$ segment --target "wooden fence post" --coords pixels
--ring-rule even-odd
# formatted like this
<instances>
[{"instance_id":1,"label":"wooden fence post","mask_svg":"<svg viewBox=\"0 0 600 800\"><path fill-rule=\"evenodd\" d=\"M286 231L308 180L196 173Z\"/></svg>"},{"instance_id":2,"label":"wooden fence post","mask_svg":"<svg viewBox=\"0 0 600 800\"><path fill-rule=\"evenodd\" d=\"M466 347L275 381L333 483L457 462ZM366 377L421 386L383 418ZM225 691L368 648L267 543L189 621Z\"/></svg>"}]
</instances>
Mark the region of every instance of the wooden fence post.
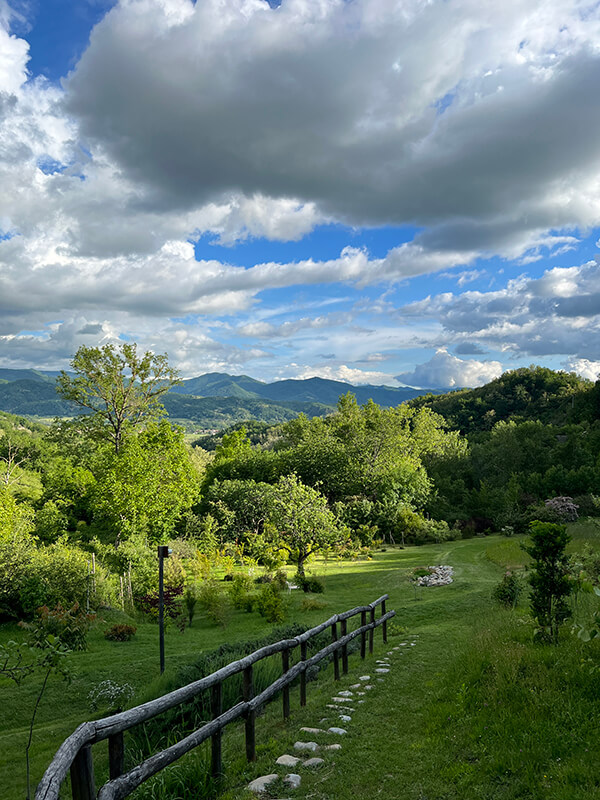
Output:
<instances>
[{"instance_id":1,"label":"wooden fence post","mask_svg":"<svg viewBox=\"0 0 600 800\"><path fill-rule=\"evenodd\" d=\"M73 761L70 770L72 793L73 800L95 800L96 796L93 763L91 745L85 745L80 750Z\"/></svg>"},{"instance_id":2,"label":"wooden fence post","mask_svg":"<svg viewBox=\"0 0 600 800\"><path fill-rule=\"evenodd\" d=\"M360 656L361 654L361 659L365 659L366 653L366 635L363 630L361 633L361 649ZM366 611L361 611L361 627L364 627L366 624Z\"/></svg>"},{"instance_id":3,"label":"wooden fence post","mask_svg":"<svg viewBox=\"0 0 600 800\"><path fill-rule=\"evenodd\" d=\"M369 630L369 654L373 654L374 638L374 627ZM370 613L370 622L373 623L375 622L375 608L371 608Z\"/></svg>"},{"instance_id":4,"label":"wooden fence post","mask_svg":"<svg viewBox=\"0 0 600 800\"><path fill-rule=\"evenodd\" d=\"M337 682L340 680L339 657L338 649L335 649L333 653L334 673L334 678ZM337 623L334 622L331 629L332 641L333 642L337 641L338 638L337 633Z\"/></svg>"},{"instance_id":5,"label":"wooden fence post","mask_svg":"<svg viewBox=\"0 0 600 800\"><path fill-rule=\"evenodd\" d=\"M342 669L344 674L348 674L348 655L347 644L342 644ZM340 623L340 634L343 639L347 634L347 620L343 619Z\"/></svg>"},{"instance_id":6,"label":"wooden fence post","mask_svg":"<svg viewBox=\"0 0 600 800\"><path fill-rule=\"evenodd\" d=\"M211 773L214 778L218 778L223 774L222 761L222 729L211 735ZM222 714L222 684L220 681L211 688L211 709L213 720Z\"/></svg>"},{"instance_id":7,"label":"wooden fence post","mask_svg":"<svg viewBox=\"0 0 600 800\"><path fill-rule=\"evenodd\" d=\"M307 681L306 670L302 670L300 678L300 703L301 707L306 706L307 699L306 694L306 685ZM301 649L301 659L304 663L307 658L307 643L303 640L300 645Z\"/></svg>"},{"instance_id":8,"label":"wooden fence post","mask_svg":"<svg viewBox=\"0 0 600 800\"><path fill-rule=\"evenodd\" d=\"M111 780L120 776L124 771L124 736L123 731L109 736L108 741L109 767L109 776Z\"/></svg>"},{"instance_id":9,"label":"wooden fence post","mask_svg":"<svg viewBox=\"0 0 600 800\"><path fill-rule=\"evenodd\" d=\"M387 620L383 621L382 626L383 642L387 644ZM382 608L381 615L385 617L386 611L386 601L383 599L381 607Z\"/></svg>"},{"instance_id":10,"label":"wooden fence post","mask_svg":"<svg viewBox=\"0 0 600 800\"><path fill-rule=\"evenodd\" d=\"M289 684L284 687L282 692L283 704L283 715L284 719L288 719L290 715L290 689ZM282 669L283 675L289 671L290 663L290 652L289 648L282 650Z\"/></svg>"},{"instance_id":11,"label":"wooden fence post","mask_svg":"<svg viewBox=\"0 0 600 800\"><path fill-rule=\"evenodd\" d=\"M245 732L246 756L248 761L256 761L255 742L255 712L251 710L247 712L245 724ZM253 667L251 665L243 670L243 699L247 702L252 699L254 695L253 676Z\"/></svg>"}]
</instances>

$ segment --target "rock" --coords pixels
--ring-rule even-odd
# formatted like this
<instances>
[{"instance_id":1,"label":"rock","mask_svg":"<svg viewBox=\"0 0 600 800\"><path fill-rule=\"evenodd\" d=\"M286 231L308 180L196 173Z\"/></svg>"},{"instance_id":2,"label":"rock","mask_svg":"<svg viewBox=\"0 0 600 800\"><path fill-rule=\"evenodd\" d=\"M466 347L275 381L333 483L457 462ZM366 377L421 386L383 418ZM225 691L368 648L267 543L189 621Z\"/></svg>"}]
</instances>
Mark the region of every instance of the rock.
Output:
<instances>
[{"instance_id":1,"label":"rock","mask_svg":"<svg viewBox=\"0 0 600 800\"><path fill-rule=\"evenodd\" d=\"M350 689L357 689L361 688L361 684L359 683L350 686Z\"/></svg>"},{"instance_id":2,"label":"rock","mask_svg":"<svg viewBox=\"0 0 600 800\"><path fill-rule=\"evenodd\" d=\"M339 717L342 722L350 722L352 718L351 716L344 714L340 714Z\"/></svg>"},{"instance_id":3,"label":"rock","mask_svg":"<svg viewBox=\"0 0 600 800\"><path fill-rule=\"evenodd\" d=\"M301 776L295 773L291 773L286 775L283 780L290 788L295 789L299 787L301 783Z\"/></svg>"},{"instance_id":4,"label":"rock","mask_svg":"<svg viewBox=\"0 0 600 800\"><path fill-rule=\"evenodd\" d=\"M333 701L331 702L343 704L348 704L348 698L346 697L341 697L337 696L330 699Z\"/></svg>"},{"instance_id":5,"label":"rock","mask_svg":"<svg viewBox=\"0 0 600 800\"><path fill-rule=\"evenodd\" d=\"M295 767L301 760L301 759L291 755L285 754L276 759L276 764L282 766L291 767Z\"/></svg>"},{"instance_id":6,"label":"rock","mask_svg":"<svg viewBox=\"0 0 600 800\"><path fill-rule=\"evenodd\" d=\"M333 743L335 744L326 745L322 748L325 750L334 751L340 750L342 749L342 745L338 743Z\"/></svg>"},{"instance_id":7,"label":"rock","mask_svg":"<svg viewBox=\"0 0 600 800\"><path fill-rule=\"evenodd\" d=\"M250 783L247 788L251 791L257 793L263 793L266 789L266 788L277 780L279 776L276 774L270 774L257 778Z\"/></svg>"},{"instance_id":8,"label":"rock","mask_svg":"<svg viewBox=\"0 0 600 800\"><path fill-rule=\"evenodd\" d=\"M361 704L365 702L364 700L359 700L358 703Z\"/></svg>"},{"instance_id":9,"label":"rock","mask_svg":"<svg viewBox=\"0 0 600 800\"><path fill-rule=\"evenodd\" d=\"M338 695L341 697L351 697L353 696L353 692L348 690L346 690L338 692Z\"/></svg>"},{"instance_id":10,"label":"rock","mask_svg":"<svg viewBox=\"0 0 600 800\"><path fill-rule=\"evenodd\" d=\"M357 695L360 696L364 696L365 694L365 692L359 692L361 691L357 692ZM359 703L362 701L358 701Z\"/></svg>"},{"instance_id":11,"label":"rock","mask_svg":"<svg viewBox=\"0 0 600 800\"><path fill-rule=\"evenodd\" d=\"M337 712L346 712L353 713L355 709L353 707L339 706L328 704L327 707L333 709Z\"/></svg>"},{"instance_id":12,"label":"rock","mask_svg":"<svg viewBox=\"0 0 600 800\"><path fill-rule=\"evenodd\" d=\"M365 684L367 685L364 685L364 689L366 690L370 690L375 687L372 686L374 685L369 684Z\"/></svg>"},{"instance_id":13,"label":"rock","mask_svg":"<svg viewBox=\"0 0 600 800\"><path fill-rule=\"evenodd\" d=\"M297 751L304 751L315 752L318 748L318 744L315 742L309 741L311 742L306 742L296 741L293 748Z\"/></svg>"},{"instance_id":14,"label":"rock","mask_svg":"<svg viewBox=\"0 0 600 800\"><path fill-rule=\"evenodd\" d=\"M375 672L379 674L385 674L390 672L390 669L386 668L379 668L375 669Z\"/></svg>"},{"instance_id":15,"label":"rock","mask_svg":"<svg viewBox=\"0 0 600 800\"><path fill-rule=\"evenodd\" d=\"M339 727L330 727L329 729L328 727L328 732L333 734L340 735L344 735L348 732L344 729Z\"/></svg>"},{"instance_id":16,"label":"rock","mask_svg":"<svg viewBox=\"0 0 600 800\"><path fill-rule=\"evenodd\" d=\"M368 681L370 680L370 676L368 675L363 675L365 676L360 676L359 679L361 681Z\"/></svg>"},{"instance_id":17,"label":"rock","mask_svg":"<svg viewBox=\"0 0 600 800\"><path fill-rule=\"evenodd\" d=\"M299 730L304 733L315 734L324 733L323 729L317 728L307 727L303 727ZM325 721L327 720L322 720Z\"/></svg>"},{"instance_id":18,"label":"rock","mask_svg":"<svg viewBox=\"0 0 600 800\"><path fill-rule=\"evenodd\" d=\"M440 565L436 566L428 566L429 574L418 578L418 585L427 587L447 585L453 583L453 567L446 565Z\"/></svg>"},{"instance_id":19,"label":"rock","mask_svg":"<svg viewBox=\"0 0 600 800\"><path fill-rule=\"evenodd\" d=\"M311 768L311 767L315 767L319 766L324 763L324 759L316 757L312 757L314 758L310 758L303 762L303 766Z\"/></svg>"},{"instance_id":20,"label":"rock","mask_svg":"<svg viewBox=\"0 0 600 800\"><path fill-rule=\"evenodd\" d=\"M383 678L377 678L377 681L380 682L384 683L385 682Z\"/></svg>"}]
</instances>

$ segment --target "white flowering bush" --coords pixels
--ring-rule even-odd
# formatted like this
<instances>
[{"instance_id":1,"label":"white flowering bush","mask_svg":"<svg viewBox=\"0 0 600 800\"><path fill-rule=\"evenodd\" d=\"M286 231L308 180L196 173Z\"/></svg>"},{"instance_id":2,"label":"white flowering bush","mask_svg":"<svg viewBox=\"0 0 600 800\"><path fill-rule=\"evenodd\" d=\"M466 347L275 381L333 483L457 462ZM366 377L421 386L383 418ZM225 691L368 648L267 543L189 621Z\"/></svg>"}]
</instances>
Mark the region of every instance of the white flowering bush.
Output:
<instances>
[{"instance_id":1,"label":"white flowering bush","mask_svg":"<svg viewBox=\"0 0 600 800\"><path fill-rule=\"evenodd\" d=\"M114 681L107 679L94 686L88 695L89 704L92 711L103 709L109 711L116 711L123 708L127 701L133 697L134 693L133 687L129 683L120 684Z\"/></svg>"},{"instance_id":2,"label":"white flowering bush","mask_svg":"<svg viewBox=\"0 0 600 800\"><path fill-rule=\"evenodd\" d=\"M578 511L579 507L575 503L571 497L563 496L558 496L545 501L545 507L554 514L559 522L572 522L578 520Z\"/></svg>"}]
</instances>

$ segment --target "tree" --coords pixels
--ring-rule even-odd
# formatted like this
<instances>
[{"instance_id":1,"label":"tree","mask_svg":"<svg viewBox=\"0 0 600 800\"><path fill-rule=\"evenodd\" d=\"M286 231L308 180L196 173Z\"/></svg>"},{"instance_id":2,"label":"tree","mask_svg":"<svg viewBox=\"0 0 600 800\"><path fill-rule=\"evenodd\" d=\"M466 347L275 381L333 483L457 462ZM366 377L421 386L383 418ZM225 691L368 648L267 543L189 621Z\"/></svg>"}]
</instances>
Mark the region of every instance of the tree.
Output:
<instances>
[{"instance_id":1,"label":"tree","mask_svg":"<svg viewBox=\"0 0 600 800\"><path fill-rule=\"evenodd\" d=\"M173 429L165 419L150 424L136 435L127 436L117 454L108 445L99 451L95 467L96 483L93 488L91 501L95 523L107 526L116 543L135 534L141 534L154 543L160 542L173 533L177 519L198 499L198 477L184 443L182 431Z\"/></svg>"},{"instance_id":2,"label":"tree","mask_svg":"<svg viewBox=\"0 0 600 800\"><path fill-rule=\"evenodd\" d=\"M531 525L531 544L523 546L534 562L534 567L529 576L529 582L532 588L530 599L532 612L540 627L539 632L542 637L557 642L560 624L571 615L566 599L573 592L573 583L568 574L568 558L566 552L566 547L571 538L564 525L534 521Z\"/></svg>"},{"instance_id":3,"label":"tree","mask_svg":"<svg viewBox=\"0 0 600 800\"><path fill-rule=\"evenodd\" d=\"M80 347L71 362L75 378L62 371L56 383L57 392L65 399L93 413L84 419L93 432L111 441L116 453L120 451L126 431L165 413L159 398L179 382L177 372L169 367L166 355L157 355L149 351L138 357L136 343L124 343L118 348L111 344L98 348Z\"/></svg>"},{"instance_id":4,"label":"tree","mask_svg":"<svg viewBox=\"0 0 600 800\"><path fill-rule=\"evenodd\" d=\"M310 555L335 545L341 538L342 534L335 516L328 508L326 498L316 490L301 483L295 474L280 477L274 488L270 518L273 534L280 548L287 551L291 562L296 564L299 576L304 577L304 564Z\"/></svg>"}]
</instances>

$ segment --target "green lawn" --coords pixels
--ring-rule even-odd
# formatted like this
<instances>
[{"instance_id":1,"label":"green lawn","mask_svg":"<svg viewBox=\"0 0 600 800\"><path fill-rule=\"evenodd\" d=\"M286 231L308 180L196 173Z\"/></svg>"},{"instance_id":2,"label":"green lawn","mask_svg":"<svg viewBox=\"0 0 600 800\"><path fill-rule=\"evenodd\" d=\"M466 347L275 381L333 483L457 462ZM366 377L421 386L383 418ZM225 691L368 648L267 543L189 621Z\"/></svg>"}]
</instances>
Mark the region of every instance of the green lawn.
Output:
<instances>
[{"instance_id":1,"label":"green lawn","mask_svg":"<svg viewBox=\"0 0 600 800\"><path fill-rule=\"evenodd\" d=\"M342 750L314 775L303 776L303 784L293 797L338 800L454 798L588 798L600 791L600 751L593 735L599 720L600 679L582 659L591 655L600 664L598 648L582 646L566 632L558 648L533 645L525 608L512 612L496 609L489 596L501 576L504 564L514 564L520 552L516 541L495 536L401 550L394 547L376 554L372 561L316 563L312 568L325 579L326 593L318 598L328 606L312 611L301 611L303 595L291 593L289 620L312 625L341 610L369 602L386 591L398 616L390 647L410 636L418 636L418 644L400 657L395 657L396 665L355 714ZM33 777L35 785L61 741L82 721L91 717L86 698L93 685L106 678L133 684L139 692L158 675L157 627L137 622L139 632L131 643L109 643L101 635L113 618L104 613L105 622L90 632L88 651L71 656L77 676L69 686L53 681L40 708L33 745ZM292 719L281 723L279 703L274 703L257 722L258 763L247 766L241 754L241 731L235 726L225 734L224 751L227 774L222 787L226 800L240 797L246 780L274 769L274 759L293 745L302 724L314 726L326 713L326 704L334 689L330 667L310 686L308 707L299 710L297 689L292 692ZM2 798L20 800L25 796L23 749L36 687L33 681L17 689L5 682L0 683L0 726ZM263 636L270 628L259 615L234 612L225 630L199 619L182 635L174 628L166 632L167 671L224 642ZM455 581L451 586L419 590L416 597L406 575L411 567L447 562L455 568ZM373 658L364 663L353 653L344 686L354 683L357 676L374 668ZM578 541L597 542L598 527L573 527ZM167 797L200 797L197 790L175 789L174 779ZM16 626L0 627L0 642L21 634ZM178 774L194 771L194 757L188 757ZM161 795L158 784L144 795L157 800ZM385 652L378 632L375 658ZM97 749L100 774L105 746Z\"/></svg>"}]
</instances>

